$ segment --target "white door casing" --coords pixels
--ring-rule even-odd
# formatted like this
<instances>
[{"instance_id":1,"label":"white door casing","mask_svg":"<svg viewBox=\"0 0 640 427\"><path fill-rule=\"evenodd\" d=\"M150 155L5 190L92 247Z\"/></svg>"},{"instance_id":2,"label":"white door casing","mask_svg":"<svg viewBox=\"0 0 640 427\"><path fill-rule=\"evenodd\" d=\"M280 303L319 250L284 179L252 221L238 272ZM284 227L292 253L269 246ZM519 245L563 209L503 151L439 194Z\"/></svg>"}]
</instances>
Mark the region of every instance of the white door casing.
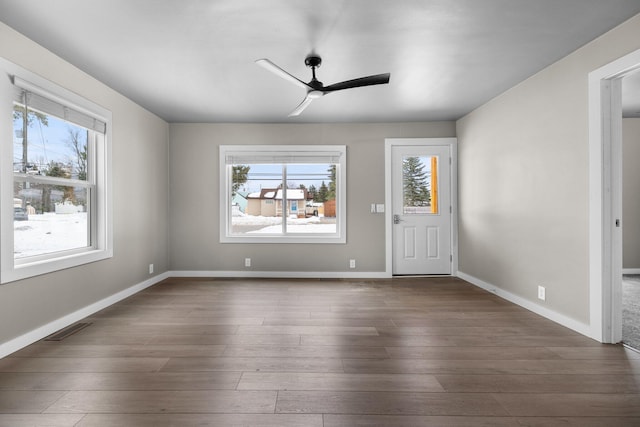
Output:
<instances>
[{"instance_id":1,"label":"white door casing","mask_svg":"<svg viewBox=\"0 0 640 427\"><path fill-rule=\"evenodd\" d=\"M387 272L393 275L449 275L455 272L457 265L457 239L455 215L455 167L454 163L456 143L455 138L413 138L409 139L390 139L386 140L387 182L387 258ZM411 179L405 182L404 161L408 169L412 163L426 176L431 199L430 203L425 203L422 197L418 196L419 201L412 201L411 197L405 198L405 183L412 183ZM416 193L407 189L407 194Z\"/></svg>"},{"instance_id":2,"label":"white door casing","mask_svg":"<svg viewBox=\"0 0 640 427\"><path fill-rule=\"evenodd\" d=\"M640 69L640 49L589 73L589 253L590 307L590 337L605 343L618 343L622 337L621 305L622 251L622 202L622 174L621 79L625 76Z\"/></svg>"}]
</instances>

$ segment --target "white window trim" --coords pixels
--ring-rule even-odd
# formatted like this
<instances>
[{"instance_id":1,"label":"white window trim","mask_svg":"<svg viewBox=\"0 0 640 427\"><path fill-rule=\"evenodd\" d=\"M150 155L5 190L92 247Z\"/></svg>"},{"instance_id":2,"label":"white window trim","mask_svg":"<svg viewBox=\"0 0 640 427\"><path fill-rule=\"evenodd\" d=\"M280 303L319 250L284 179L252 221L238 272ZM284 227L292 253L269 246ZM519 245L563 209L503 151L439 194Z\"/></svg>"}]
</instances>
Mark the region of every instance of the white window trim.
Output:
<instances>
[{"instance_id":1,"label":"white window trim","mask_svg":"<svg viewBox=\"0 0 640 427\"><path fill-rule=\"evenodd\" d=\"M68 106L87 113L106 123L106 131L100 143L96 144L95 189L92 193L91 225L92 246L88 248L53 253L29 259L14 260L13 203L13 149L12 138L13 128L11 120L0 120L0 229L2 237L0 245L0 283L6 283L77 266L113 257L111 161L111 129L112 115L110 111L11 62L0 57L0 117L10 118L13 110L13 85L10 78L15 77L33 84L30 90L39 91L42 96L49 97Z\"/></svg>"},{"instance_id":2,"label":"white window trim","mask_svg":"<svg viewBox=\"0 0 640 427\"><path fill-rule=\"evenodd\" d=\"M346 147L345 145L315 145L311 146L297 145L220 145L219 150L220 219L219 234L221 243L311 243L346 244ZM261 236L257 235L247 236L233 235L229 233L232 207L230 202L231 198L231 167L227 167L226 160L227 156L236 153L282 153L284 152L319 155L323 152L330 153L340 152L336 178L337 198L336 202L337 206L337 232L331 235L323 234L306 234L294 233L283 235L276 235Z\"/></svg>"}]
</instances>

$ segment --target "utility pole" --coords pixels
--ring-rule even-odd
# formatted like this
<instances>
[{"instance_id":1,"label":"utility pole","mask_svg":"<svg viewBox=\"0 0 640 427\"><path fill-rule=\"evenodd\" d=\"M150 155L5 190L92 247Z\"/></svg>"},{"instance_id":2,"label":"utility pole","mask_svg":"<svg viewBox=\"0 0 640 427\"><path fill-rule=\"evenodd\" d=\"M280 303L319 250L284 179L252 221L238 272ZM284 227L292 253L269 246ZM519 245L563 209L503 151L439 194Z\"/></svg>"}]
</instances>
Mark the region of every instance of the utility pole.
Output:
<instances>
[{"instance_id":1,"label":"utility pole","mask_svg":"<svg viewBox=\"0 0 640 427\"><path fill-rule=\"evenodd\" d=\"M23 128L22 135L23 139L22 144L23 145L22 150L22 172L27 174L27 167L28 145L28 120L27 97L27 93L23 91L23 103L24 107L23 116Z\"/></svg>"}]
</instances>

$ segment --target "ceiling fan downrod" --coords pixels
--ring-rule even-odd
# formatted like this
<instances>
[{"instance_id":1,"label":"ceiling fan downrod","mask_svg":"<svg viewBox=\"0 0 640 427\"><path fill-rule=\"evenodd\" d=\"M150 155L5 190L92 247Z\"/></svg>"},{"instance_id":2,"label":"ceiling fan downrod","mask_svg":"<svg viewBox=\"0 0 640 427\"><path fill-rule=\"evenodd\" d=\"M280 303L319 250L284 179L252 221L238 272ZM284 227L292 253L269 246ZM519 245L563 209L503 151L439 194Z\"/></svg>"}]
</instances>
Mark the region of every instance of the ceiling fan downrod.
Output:
<instances>
[{"instance_id":1,"label":"ceiling fan downrod","mask_svg":"<svg viewBox=\"0 0 640 427\"><path fill-rule=\"evenodd\" d=\"M312 81L308 84L316 89L321 90L323 87L322 83L317 80L316 75L316 68L319 68L322 62L321 57L312 54L305 58L305 65L310 68L311 68L312 72ZM315 86L316 81L319 85Z\"/></svg>"}]
</instances>

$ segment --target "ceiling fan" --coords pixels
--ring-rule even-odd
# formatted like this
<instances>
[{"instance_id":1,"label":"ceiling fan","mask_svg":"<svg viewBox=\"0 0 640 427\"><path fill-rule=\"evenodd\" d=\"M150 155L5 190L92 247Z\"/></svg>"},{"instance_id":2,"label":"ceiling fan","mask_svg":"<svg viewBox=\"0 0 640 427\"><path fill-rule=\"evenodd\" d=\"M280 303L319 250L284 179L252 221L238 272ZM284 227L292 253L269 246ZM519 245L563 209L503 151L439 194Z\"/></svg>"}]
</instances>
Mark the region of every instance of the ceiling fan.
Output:
<instances>
[{"instance_id":1,"label":"ceiling fan","mask_svg":"<svg viewBox=\"0 0 640 427\"><path fill-rule=\"evenodd\" d=\"M279 76L305 89L307 92L305 99L289 114L289 117L299 115L313 100L321 97L329 93L340 90L372 85L385 84L389 83L390 77L390 73L374 75L341 82L326 86L316 78L316 68L320 67L322 61L319 56L312 54L305 58L305 64L312 69L312 78L310 82L306 83L287 72L267 59L259 59L254 61L259 65Z\"/></svg>"}]
</instances>

